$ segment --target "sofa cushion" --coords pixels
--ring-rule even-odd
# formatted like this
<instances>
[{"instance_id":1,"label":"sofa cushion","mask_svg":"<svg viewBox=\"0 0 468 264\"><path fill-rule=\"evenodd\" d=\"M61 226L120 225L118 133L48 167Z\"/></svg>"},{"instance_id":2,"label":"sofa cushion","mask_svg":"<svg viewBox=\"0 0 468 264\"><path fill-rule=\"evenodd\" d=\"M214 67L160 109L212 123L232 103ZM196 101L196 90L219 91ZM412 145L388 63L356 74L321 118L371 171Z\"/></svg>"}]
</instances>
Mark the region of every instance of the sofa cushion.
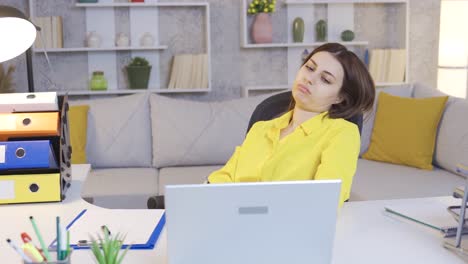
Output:
<instances>
[{"instance_id":1,"label":"sofa cushion","mask_svg":"<svg viewBox=\"0 0 468 264\"><path fill-rule=\"evenodd\" d=\"M362 157L368 159L398 164L411 166L423 169L432 169L432 162L438 124L441 118L448 97L412 98L407 98L394 96L384 93L380 93L378 107L370 145L368 150Z\"/></svg>"},{"instance_id":2,"label":"sofa cushion","mask_svg":"<svg viewBox=\"0 0 468 264\"><path fill-rule=\"evenodd\" d=\"M174 99L154 94L150 98L153 135L153 165L158 168L171 166L208 165L224 164L234 152L236 146L243 142L250 117L256 106L269 95L251 97L219 102L198 102L180 99Z\"/></svg>"},{"instance_id":3,"label":"sofa cushion","mask_svg":"<svg viewBox=\"0 0 468 264\"><path fill-rule=\"evenodd\" d=\"M435 159L437 165L447 170L455 173L457 164L468 166L468 123L466 120L468 112L468 101L463 99L453 99L453 101L447 106L439 128L439 132L437 137Z\"/></svg>"},{"instance_id":4,"label":"sofa cushion","mask_svg":"<svg viewBox=\"0 0 468 264\"><path fill-rule=\"evenodd\" d=\"M413 92L413 84L403 84L405 85L376 88L376 94L374 102L372 111L364 114L364 118L362 130L361 135L361 142L360 157L367 151L369 146L373 128L375 117L376 112L379 93L383 91L384 92L395 96L406 97L411 97Z\"/></svg>"},{"instance_id":5,"label":"sofa cushion","mask_svg":"<svg viewBox=\"0 0 468 264\"><path fill-rule=\"evenodd\" d=\"M464 184L465 180L464 178L444 170L436 167L431 171L418 169L410 167L362 159L359 159L356 173L354 177L351 192L350 201L376 200L389 199L416 198L451 195L455 187Z\"/></svg>"},{"instance_id":6,"label":"sofa cushion","mask_svg":"<svg viewBox=\"0 0 468 264\"><path fill-rule=\"evenodd\" d=\"M86 151L87 139L87 125L89 106L87 105L76 105L69 108L68 116L69 122L69 132L70 140L72 148L72 155L71 160L72 164L82 164L87 163Z\"/></svg>"},{"instance_id":7,"label":"sofa cushion","mask_svg":"<svg viewBox=\"0 0 468 264\"><path fill-rule=\"evenodd\" d=\"M151 147L151 130L149 110L148 94L144 93L112 98L72 101L71 105L84 104L88 104L90 107L88 118L88 129L87 152L88 162L92 164L93 168L126 167L150 167L152 154Z\"/></svg>"},{"instance_id":8,"label":"sofa cushion","mask_svg":"<svg viewBox=\"0 0 468 264\"><path fill-rule=\"evenodd\" d=\"M177 167L171 167L161 168L159 172L159 193L164 194L166 185L187 184L200 184L206 181L207 176L212 173L212 172L221 168L221 164L216 166L199 166Z\"/></svg>"},{"instance_id":9,"label":"sofa cushion","mask_svg":"<svg viewBox=\"0 0 468 264\"><path fill-rule=\"evenodd\" d=\"M91 197L93 198L102 196L115 197L121 196L142 195L149 196L157 194L158 187L157 180L158 173L157 169L151 168L119 168L117 169L93 169L88 176L83 186L82 193L82 197Z\"/></svg>"}]
</instances>

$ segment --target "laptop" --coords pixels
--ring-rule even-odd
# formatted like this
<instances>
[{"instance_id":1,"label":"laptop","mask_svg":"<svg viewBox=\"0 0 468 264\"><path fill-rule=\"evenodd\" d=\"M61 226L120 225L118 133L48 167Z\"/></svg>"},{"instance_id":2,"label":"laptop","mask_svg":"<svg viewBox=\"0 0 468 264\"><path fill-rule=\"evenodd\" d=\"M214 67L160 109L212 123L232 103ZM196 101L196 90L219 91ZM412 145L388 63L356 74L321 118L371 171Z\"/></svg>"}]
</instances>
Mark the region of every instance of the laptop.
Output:
<instances>
[{"instance_id":1,"label":"laptop","mask_svg":"<svg viewBox=\"0 0 468 264\"><path fill-rule=\"evenodd\" d=\"M327 180L325 181L302 181L189 185L178 185L166 186L166 218L168 257L168 264L275 264L302 263L327 264L331 263L341 180Z\"/></svg>"}]
</instances>

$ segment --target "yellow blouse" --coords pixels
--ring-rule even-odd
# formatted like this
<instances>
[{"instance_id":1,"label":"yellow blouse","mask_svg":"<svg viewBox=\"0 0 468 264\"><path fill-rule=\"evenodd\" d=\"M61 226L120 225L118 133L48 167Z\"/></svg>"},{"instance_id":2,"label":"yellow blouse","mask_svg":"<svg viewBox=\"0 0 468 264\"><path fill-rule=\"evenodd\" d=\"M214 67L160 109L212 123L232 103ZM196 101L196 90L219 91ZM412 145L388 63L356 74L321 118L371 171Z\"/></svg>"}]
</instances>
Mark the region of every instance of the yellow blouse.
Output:
<instances>
[{"instance_id":1,"label":"yellow blouse","mask_svg":"<svg viewBox=\"0 0 468 264\"><path fill-rule=\"evenodd\" d=\"M273 181L310 180L342 179L340 199L340 206L349 198L352 182L356 169L360 146L360 134L356 125L343 119L332 119L328 117L327 112L322 113L304 122L291 133L279 140L280 131L288 125L292 115L291 111L273 120L256 122L250 130L241 146L236 147L235 152L225 166L209 175L208 179L210 183L247 182Z\"/></svg>"}]
</instances>

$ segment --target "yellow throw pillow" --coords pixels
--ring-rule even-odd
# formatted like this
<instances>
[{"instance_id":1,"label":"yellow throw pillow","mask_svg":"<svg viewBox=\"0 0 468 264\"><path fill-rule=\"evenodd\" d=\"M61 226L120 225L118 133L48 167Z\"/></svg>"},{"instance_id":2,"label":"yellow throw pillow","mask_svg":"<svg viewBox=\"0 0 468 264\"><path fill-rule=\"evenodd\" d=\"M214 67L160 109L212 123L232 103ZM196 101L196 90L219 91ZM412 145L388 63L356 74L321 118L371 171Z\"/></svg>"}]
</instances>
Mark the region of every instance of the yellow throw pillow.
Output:
<instances>
[{"instance_id":1,"label":"yellow throw pillow","mask_svg":"<svg viewBox=\"0 0 468 264\"><path fill-rule=\"evenodd\" d=\"M82 164L87 162L86 152L87 136L87 120L89 105L78 105L74 106L70 106L68 114L69 121L70 137L72 149L72 156L71 160L72 164Z\"/></svg>"},{"instance_id":2,"label":"yellow throw pillow","mask_svg":"<svg viewBox=\"0 0 468 264\"><path fill-rule=\"evenodd\" d=\"M394 96L381 92L379 96L375 121L370 144L368 151L362 157L366 159L416 167L423 169L431 170L437 130L448 96L415 99Z\"/></svg>"}]
</instances>

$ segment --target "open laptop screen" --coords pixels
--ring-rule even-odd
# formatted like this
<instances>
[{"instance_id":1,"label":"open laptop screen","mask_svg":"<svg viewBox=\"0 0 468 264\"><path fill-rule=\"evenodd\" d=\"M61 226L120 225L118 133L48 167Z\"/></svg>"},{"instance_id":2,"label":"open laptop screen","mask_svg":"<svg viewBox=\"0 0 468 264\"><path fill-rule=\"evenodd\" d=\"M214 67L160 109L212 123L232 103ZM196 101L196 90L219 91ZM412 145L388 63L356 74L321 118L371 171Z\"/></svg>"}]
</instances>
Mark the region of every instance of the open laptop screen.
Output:
<instances>
[{"instance_id":1,"label":"open laptop screen","mask_svg":"<svg viewBox=\"0 0 468 264\"><path fill-rule=\"evenodd\" d=\"M194 185L175 185L166 187L166 206L168 250L169 264L191 264L195 263L212 264L282 263L330 263L331 259L341 181L337 180L328 181L303 181Z\"/></svg>"}]
</instances>

